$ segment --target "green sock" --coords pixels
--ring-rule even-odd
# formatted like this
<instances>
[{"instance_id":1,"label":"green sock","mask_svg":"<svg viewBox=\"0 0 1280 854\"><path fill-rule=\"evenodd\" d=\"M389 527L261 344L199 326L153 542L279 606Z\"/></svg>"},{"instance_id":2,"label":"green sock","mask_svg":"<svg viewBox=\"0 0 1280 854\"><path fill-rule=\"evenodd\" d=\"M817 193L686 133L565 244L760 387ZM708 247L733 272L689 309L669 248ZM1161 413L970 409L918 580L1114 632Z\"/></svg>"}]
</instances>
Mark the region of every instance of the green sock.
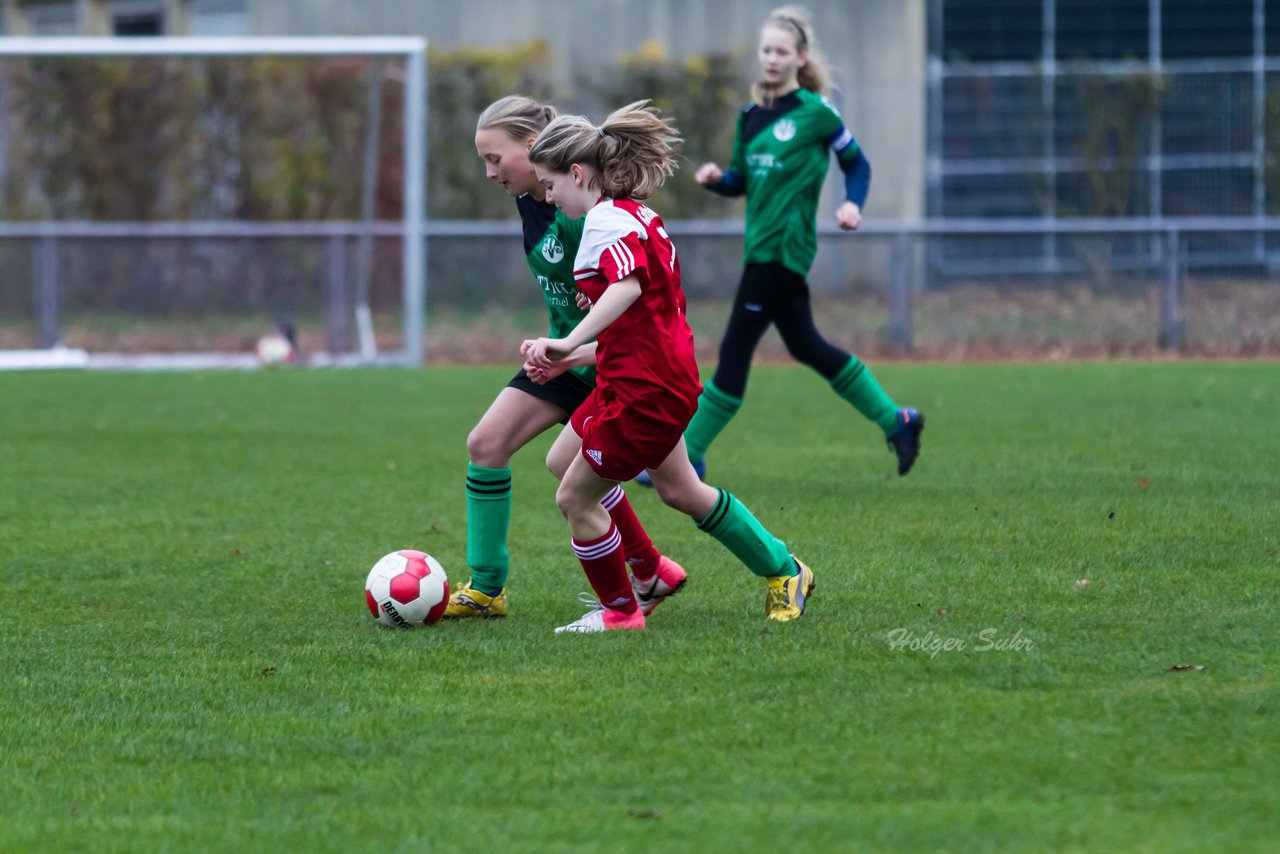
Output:
<instances>
[{"instance_id":1,"label":"green sock","mask_svg":"<svg viewBox=\"0 0 1280 854\"><path fill-rule=\"evenodd\" d=\"M708 380L699 399L698 408L684 433L690 461L701 462L711 444L737 413L743 402L742 398L733 397L718 389L712 382Z\"/></svg>"},{"instance_id":2,"label":"green sock","mask_svg":"<svg viewBox=\"0 0 1280 854\"><path fill-rule=\"evenodd\" d=\"M878 425L888 437L897 427L897 414L899 407L887 394L874 377L869 369L855 356L851 355L849 363L830 381L830 385L839 396L847 401L865 417Z\"/></svg>"},{"instance_id":3,"label":"green sock","mask_svg":"<svg viewBox=\"0 0 1280 854\"><path fill-rule=\"evenodd\" d=\"M739 500L723 489L718 489L719 497L713 508L704 519L696 522L698 528L716 538L755 574L762 577L793 576L799 571L786 545L767 530Z\"/></svg>"},{"instance_id":4,"label":"green sock","mask_svg":"<svg viewBox=\"0 0 1280 854\"><path fill-rule=\"evenodd\" d=\"M487 595L497 595L505 585L509 569L509 557L507 541L511 504L511 468L483 468L469 463L466 482L467 512L467 561L471 569L471 586Z\"/></svg>"}]
</instances>

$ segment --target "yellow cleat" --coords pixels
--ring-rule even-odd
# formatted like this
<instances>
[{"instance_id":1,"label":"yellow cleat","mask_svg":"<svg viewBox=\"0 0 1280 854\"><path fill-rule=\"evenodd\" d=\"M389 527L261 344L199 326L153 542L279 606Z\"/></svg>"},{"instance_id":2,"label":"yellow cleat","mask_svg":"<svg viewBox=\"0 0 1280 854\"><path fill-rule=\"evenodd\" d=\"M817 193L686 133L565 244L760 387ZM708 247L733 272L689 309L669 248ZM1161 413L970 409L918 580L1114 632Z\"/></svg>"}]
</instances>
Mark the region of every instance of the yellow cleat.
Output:
<instances>
[{"instance_id":1,"label":"yellow cleat","mask_svg":"<svg viewBox=\"0 0 1280 854\"><path fill-rule=\"evenodd\" d=\"M767 579L769 587L766 600L766 614L769 619L782 622L794 620L803 614L807 600L815 586L814 574L806 564L792 556L799 570L796 575L788 577L771 577Z\"/></svg>"},{"instance_id":2,"label":"yellow cleat","mask_svg":"<svg viewBox=\"0 0 1280 854\"><path fill-rule=\"evenodd\" d=\"M469 583L452 594L443 615L445 619L469 617L497 618L506 616L508 609L508 597L504 587L497 595L491 596L471 587Z\"/></svg>"}]
</instances>

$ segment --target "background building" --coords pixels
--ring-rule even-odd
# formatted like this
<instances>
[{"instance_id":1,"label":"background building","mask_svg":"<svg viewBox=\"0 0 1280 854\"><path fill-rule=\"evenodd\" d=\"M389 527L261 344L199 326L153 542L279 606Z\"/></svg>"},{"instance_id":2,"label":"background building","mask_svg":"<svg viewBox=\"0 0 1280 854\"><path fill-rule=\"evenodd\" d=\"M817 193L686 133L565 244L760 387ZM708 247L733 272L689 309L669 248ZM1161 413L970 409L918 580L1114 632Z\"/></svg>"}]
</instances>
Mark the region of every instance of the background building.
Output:
<instances>
[{"instance_id":1,"label":"background building","mask_svg":"<svg viewBox=\"0 0 1280 854\"><path fill-rule=\"evenodd\" d=\"M541 39L549 45L555 62L554 76L565 97L574 98L575 81L597 64L612 66L620 55L647 41L661 45L675 59L726 51L745 51L749 61L761 19L779 3L772 0L555 0L471 0L467 3L400 0L119 0L0 0L0 32L20 35L422 35L436 48L499 47ZM914 218L922 215L925 126L925 5L919 0L819 0L808 3L821 47L827 55L837 100L860 141L873 159L877 177L874 203L877 217Z\"/></svg>"},{"instance_id":2,"label":"background building","mask_svg":"<svg viewBox=\"0 0 1280 854\"><path fill-rule=\"evenodd\" d=\"M1280 1L1264 0L930 0L930 27L928 211L934 216L1116 216L1265 215L1280 205L1277 155L1280 151L1280 92L1275 85L1280 66Z\"/></svg>"}]
</instances>

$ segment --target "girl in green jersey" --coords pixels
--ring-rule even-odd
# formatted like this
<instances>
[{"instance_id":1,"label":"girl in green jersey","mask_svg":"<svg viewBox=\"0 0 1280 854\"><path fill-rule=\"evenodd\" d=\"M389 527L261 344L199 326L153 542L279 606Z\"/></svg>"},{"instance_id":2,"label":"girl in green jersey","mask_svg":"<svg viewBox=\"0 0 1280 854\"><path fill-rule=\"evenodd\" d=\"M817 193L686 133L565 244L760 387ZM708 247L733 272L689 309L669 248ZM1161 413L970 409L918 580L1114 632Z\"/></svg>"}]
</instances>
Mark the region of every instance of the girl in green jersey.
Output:
<instances>
[{"instance_id":1,"label":"girl in green jersey","mask_svg":"<svg viewBox=\"0 0 1280 854\"><path fill-rule=\"evenodd\" d=\"M746 195L745 267L721 347L717 369L700 397L698 409L685 434L689 455L700 475L705 471L704 457L710 445L741 408L754 349L770 324L776 325L791 355L826 378L835 392L881 428L898 461L898 473L905 476L918 456L924 417L914 409L899 407L880 386L867 367L855 356L831 344L815 328L806 276L817 251L816 212L831 153L835 153L845 177L846 198L836 211L836 222L844 231L858 228L870 181L870 165L838 113L822 95L826 78L814 49L812 27L794 8L784 7L771 12L762 28L758 52L761 78L753 88L753 102L740 114L729 168L705 162L694 175L701 185L724 196Z\"/></svg>"},{"instance_id":2,"label":"girl in green jersey","mask_svg":"<svg viewBox=\"0 0 1280 854\"><path fill-rule=\"evenodd\" d=\"M567 359L548 371L526 364L499 394L468 436L467 509L467 559L472 574L467 584L452 594L444 617L498 617L507 614L508 602L505 586L509 570L508 535L512 487L510 457L543 432L563 422L590 394L594 386L594 362L586 358L577 364ZM486 175L515 197L522 224L526 260L546 302L551 337L565 337L586 315L578 305L573 265L582 236L583 219L569 219L547 200L527 154L536 137L556 116L555 108L522 96L509 96L493 103L479 116L475 140L477 152L485 164ZM688 577L682 568L655 549L619 486L600 500L619 530L636 597L646 616L662 599L678 591Z\"/></svg>"}]
</instances>

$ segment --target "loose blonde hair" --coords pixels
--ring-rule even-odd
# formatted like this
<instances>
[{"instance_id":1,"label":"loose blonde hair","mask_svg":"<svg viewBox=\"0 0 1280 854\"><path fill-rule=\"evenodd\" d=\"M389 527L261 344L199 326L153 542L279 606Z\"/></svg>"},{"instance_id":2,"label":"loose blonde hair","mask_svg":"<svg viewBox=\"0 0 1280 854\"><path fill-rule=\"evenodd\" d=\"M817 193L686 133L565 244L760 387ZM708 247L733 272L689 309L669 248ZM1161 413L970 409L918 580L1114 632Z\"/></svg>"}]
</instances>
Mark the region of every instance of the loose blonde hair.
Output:
<instances>
[{"instance_id":1,"label":"loose blonde hair","mask_svg":"<svg viewBox=\"0 0 1280 854\"><path fill-rule=\"evenodd\" d=\"M539 135L529 153L530 162L554 173L565 174L575 162L592 165L598 172L592 182L598 182L602 193L611 198L646 198L672 175L677 167L676 156L683 141L673 121L664 116L645 99L628 105L614 112L598 127L582 116L561 116L549 124Z\"/></svg>"},{"instance_id":2,"label":"loose blonde hair","mask_svg":"<svg viewBox=\"0 0 1280 854\"><path fill-rule=\"evenodd\" d=\"M536 136L559 116L556 108L548 104L544 104L522 95L511 95L502 98L489 105L480 115L477 122L477 131L488 128L501 128L511 140L522 142Z\"/></svg>"},{"instance_id":3,"label":"loose blonde hair","mask_svg":"<svg viewBox=\"0 0 1280 854\"><path fill-rule=\"evenodd\" d=\"M781 6L770 12L761 27L771 26L792 32L796 38L796 52L807 57L806 63L798 69L798 83L803 88L819 94L825 91L827 84L827 74L824 61L817 49L812 26L808 19L809 12L801 6ZM752 85L752 100L762 105L768 106L778 94L760 80Z\"/></svg>"}]
</instances>

